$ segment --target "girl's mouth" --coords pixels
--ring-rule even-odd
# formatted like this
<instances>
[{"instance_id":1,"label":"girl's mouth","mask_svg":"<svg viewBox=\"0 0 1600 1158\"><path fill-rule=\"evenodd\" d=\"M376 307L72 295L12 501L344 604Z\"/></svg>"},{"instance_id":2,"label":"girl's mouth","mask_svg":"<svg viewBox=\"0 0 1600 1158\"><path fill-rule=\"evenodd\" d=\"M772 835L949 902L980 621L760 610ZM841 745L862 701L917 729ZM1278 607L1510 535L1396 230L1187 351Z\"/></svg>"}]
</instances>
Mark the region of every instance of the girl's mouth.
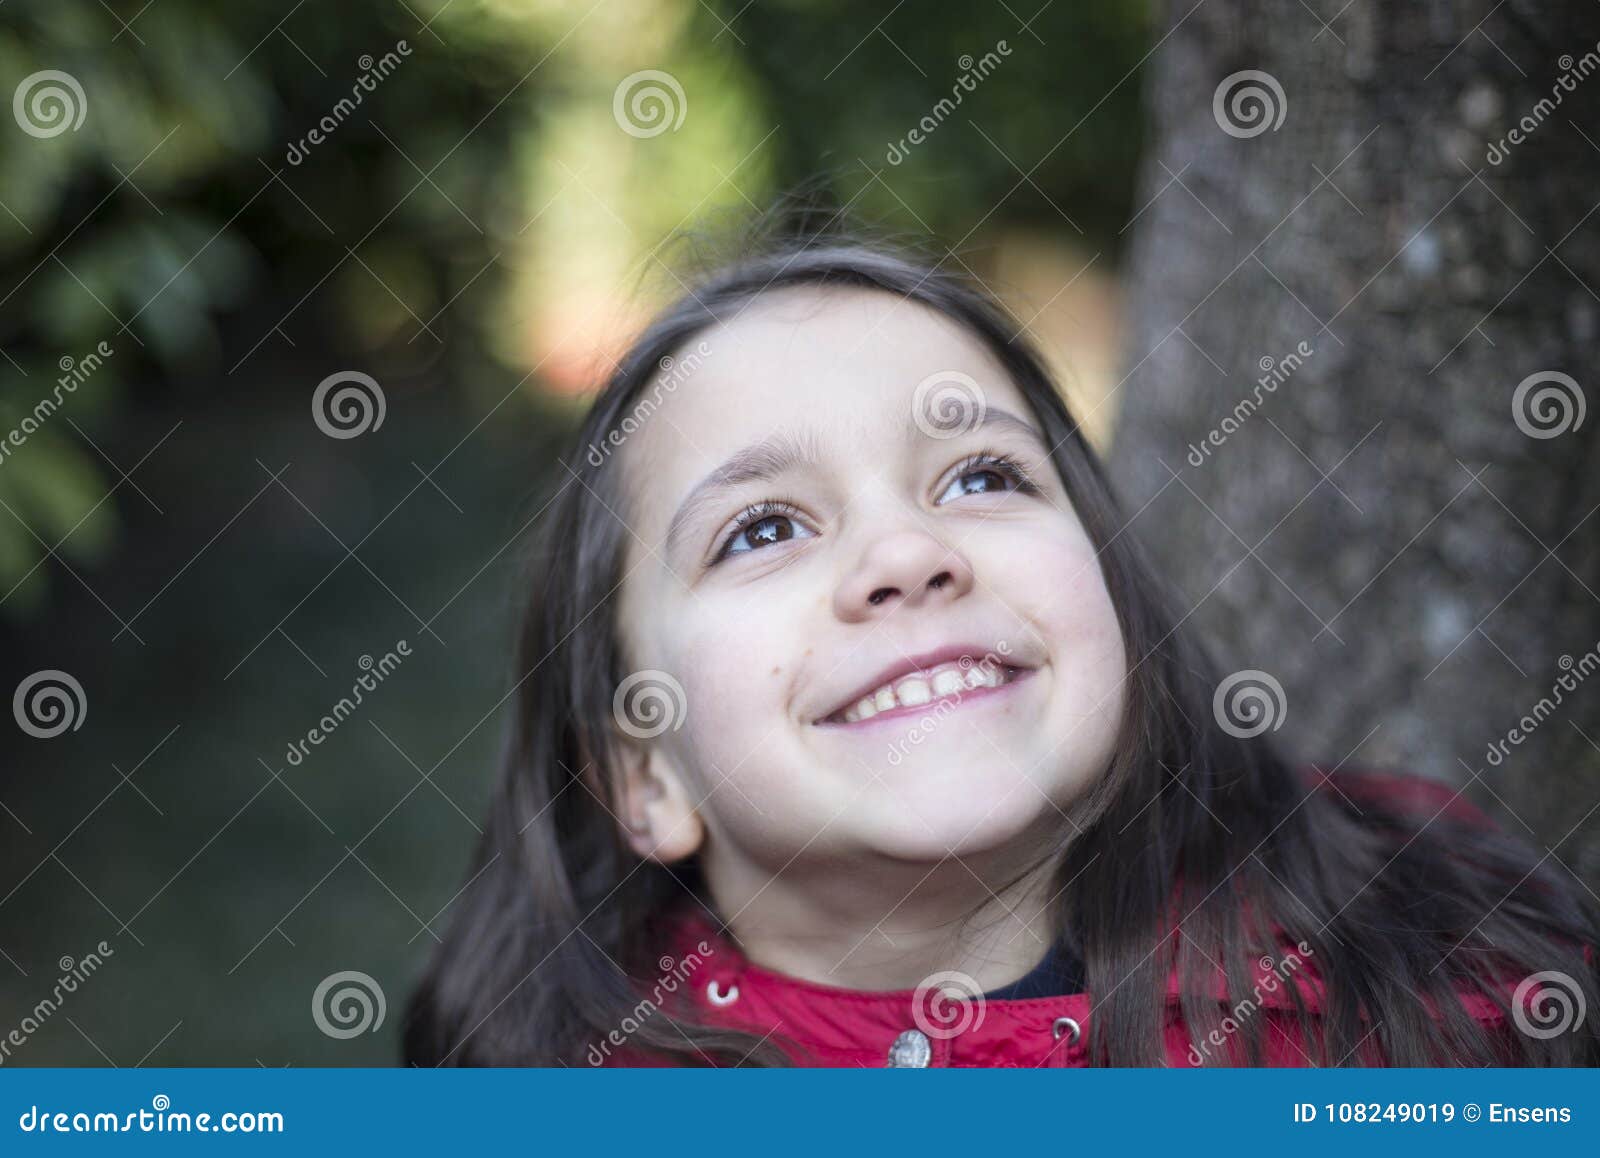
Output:
<instances>
[{"instance_id":1,"label":"girl's mouth","mask_svg":"<svg viewBox=\"0 0 1600 1158\"><path fill-rule=\"evenodd\" d=\"M991 658L974 663L969 656L956 661L946 662L902 676L873 690L852 703L817 721L819 725L847 726L860 724L881 717L890 718L948 710L970 699L991 695L1032 674L1032 670L998 663Z\"/></svg>"}]
</instances>

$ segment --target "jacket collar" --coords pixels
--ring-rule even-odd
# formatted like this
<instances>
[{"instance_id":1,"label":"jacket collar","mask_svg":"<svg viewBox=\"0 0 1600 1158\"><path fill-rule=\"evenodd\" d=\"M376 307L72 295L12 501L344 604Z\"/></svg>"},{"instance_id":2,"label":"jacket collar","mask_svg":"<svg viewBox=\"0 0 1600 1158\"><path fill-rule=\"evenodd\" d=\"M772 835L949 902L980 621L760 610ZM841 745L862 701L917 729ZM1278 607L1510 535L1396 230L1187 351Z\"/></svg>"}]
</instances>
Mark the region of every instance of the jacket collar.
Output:
<instances>
[{"instance_id":1,"label":"jacket collar","mask_svg":"<svg viewBox=\"0 0 1600 1158\"><path fill-rule=\"evenodd\" d=\"M784 974L752 962L718 923L699 910L680 914L671 925L673 952L661 965L684 973L691 1015L704 1023L724 1025L775 1039L794 1057L822 1065L1085 1066L1096 999L1086 992L1031 998L952 1001L941 995L939 974L921 989L865 991L827 985ZM1255 986L1246 996L1258 1007L1289 1011L1296 1007L1288 986L1294 984L1308 1013L1322 1009L1323 988L1312 961L1286 940L1280 958L1262 957L1254 962ZM1169 967L1166 994L1169 1023L1181 1022L1179 976L1175 964ZM1213 996L1227 1004L1227 985L1220 969L1213 975Z\"/></svg>"}]
</instances>

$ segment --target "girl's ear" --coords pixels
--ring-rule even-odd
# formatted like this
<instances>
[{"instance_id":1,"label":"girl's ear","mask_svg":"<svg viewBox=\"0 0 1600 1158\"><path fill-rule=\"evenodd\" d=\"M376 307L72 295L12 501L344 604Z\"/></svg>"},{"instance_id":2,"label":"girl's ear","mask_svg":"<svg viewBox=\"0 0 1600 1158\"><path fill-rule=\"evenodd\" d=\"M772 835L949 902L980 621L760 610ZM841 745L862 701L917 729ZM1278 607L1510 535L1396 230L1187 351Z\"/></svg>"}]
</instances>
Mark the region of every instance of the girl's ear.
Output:
<instances>
[{"instance_id":1,"label":"girl's ear","mask_svg":"<svg viewBox=\"0 0 1600 1158\"><path fill-rule=\"evenodd\" d=\"M705 825L696 808L685 778L658 744L634 742L616 744L615 766L621 774L620 817L629 846L643 858L666 864L681 860L698 851L705 837Z\"/></svg>"}]
</instances>

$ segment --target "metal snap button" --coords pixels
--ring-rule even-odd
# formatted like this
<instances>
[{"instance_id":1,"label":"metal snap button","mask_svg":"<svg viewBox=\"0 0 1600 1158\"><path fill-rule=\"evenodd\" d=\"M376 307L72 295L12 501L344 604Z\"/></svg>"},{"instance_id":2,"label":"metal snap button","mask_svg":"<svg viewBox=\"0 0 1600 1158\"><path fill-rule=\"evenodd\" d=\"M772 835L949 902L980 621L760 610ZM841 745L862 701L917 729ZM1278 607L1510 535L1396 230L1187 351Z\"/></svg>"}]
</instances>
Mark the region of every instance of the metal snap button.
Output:
<instances>
[{"instance_id":1,"label":"metal snap button","mask_svg":"<svg viewBox=\"0 0 1600 1158\"><path fill-rule=\"evenodd\" d=\"M719 1006L727 1006L736 1001L739 995L739 990L737 984L730 985L726 992L722 990L718 981L713 980L708 983L706 993L712 1004Z\"/></svg>"},{"instance_id":2,"label":"metal snap button","mask_svg":"<svg viewBox=\"0 0 1600 1158\"><path fill-rule=\"evenodd\" d=\"M1081 1029L1077 1021L1069 1017L1059 1017L1053 1022L1052 1029L1053 1035L1056 1040L1060 1040L1065 1037L1069 1046L1076 1045L1081 1038Z\"/></svg>"},{"instance_id":3,"label":"metal snap button","mask_svg":"<svg viewBox=\"0 0 1600 1158\"><path fill-rule=\"evenodd\" d=\"M931 1060L931 1042L924 1033L916 1029L907 1029L899 1034L889 1048L887 1063L887 1068L926 1068Z\"/></svg>"}]
</instances>

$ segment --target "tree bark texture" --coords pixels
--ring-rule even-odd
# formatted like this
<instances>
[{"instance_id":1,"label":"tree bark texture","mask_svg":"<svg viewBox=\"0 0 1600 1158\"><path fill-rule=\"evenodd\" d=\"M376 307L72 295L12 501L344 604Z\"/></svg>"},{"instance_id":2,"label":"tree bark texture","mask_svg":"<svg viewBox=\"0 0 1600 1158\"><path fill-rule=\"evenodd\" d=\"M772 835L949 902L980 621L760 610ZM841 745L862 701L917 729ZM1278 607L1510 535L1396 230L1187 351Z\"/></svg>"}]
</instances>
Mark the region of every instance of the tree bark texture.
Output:
<instances>
[{"instance_id":1,"label":"tree bark texture","mask_svg":"<svg viewBox=\"0 0 1600 1158\"><path fill-rule=\"evenodd\" d=\"M1278 741L1295 759L1410 771L1462 785L1509 829L1535 840L1593 887L1600 887L1600 387L1595 358L1600 315L1600 7L1588 0L1425 3L1180 1L1166 13L1165 37L1148 67L1153 136L1132 226L1129 343L1111 466L1138 535L1151 549L1226 671L1267 672L1285 691Z\"/></svg>"}]
</instances>

